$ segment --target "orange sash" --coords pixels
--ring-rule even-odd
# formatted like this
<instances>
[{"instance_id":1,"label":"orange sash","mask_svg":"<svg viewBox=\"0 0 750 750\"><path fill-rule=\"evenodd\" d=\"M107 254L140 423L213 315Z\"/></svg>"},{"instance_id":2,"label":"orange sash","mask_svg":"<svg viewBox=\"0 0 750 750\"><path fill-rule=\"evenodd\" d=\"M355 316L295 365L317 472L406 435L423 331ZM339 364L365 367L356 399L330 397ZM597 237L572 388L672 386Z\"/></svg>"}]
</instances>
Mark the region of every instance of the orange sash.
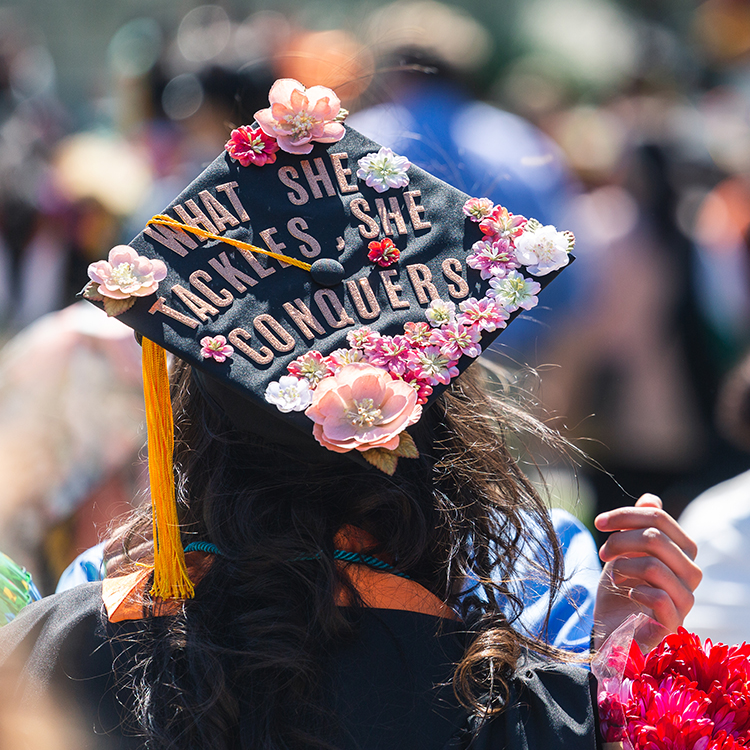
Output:
<instances>
[{"instance_id":1,"label":"orange sash","mask_svg":"<svg viewBox=\"0 0 750 750\"><path fill-rule=\"evenodd\" d=\"M408 611L456 620L458 616L433 594L417 583L393 574L373 569L361 564L354 564L338 561L365 605L370 608ZM145 566L132 574L103 579L102 596L109 621L115 622L178 614L185 604L180 600L150 600L148 593L153 566ZM344 526L334 538L337 548L352 552L364 552L376 546L375 540L366 532L353 526ZM191 580L196 586L211 566L213 555L201 552L186 553L186 564ZM336 603L340 606L346 606L350 603L346 591L340 588L336 595Z\"/></svg>"}]
</instances>

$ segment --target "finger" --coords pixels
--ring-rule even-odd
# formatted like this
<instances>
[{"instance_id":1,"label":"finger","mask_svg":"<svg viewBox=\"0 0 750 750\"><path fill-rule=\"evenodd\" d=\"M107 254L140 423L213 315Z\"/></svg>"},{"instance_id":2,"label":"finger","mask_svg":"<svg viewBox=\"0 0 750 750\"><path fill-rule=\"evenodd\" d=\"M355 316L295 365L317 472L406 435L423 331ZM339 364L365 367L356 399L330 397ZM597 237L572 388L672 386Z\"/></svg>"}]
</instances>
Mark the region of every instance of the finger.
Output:
<instances>
[{"instance_id":1,"label":"finger","mask_svg":"<svg viewBox=\"0 0 750 750\"><path fill-rule=\"evenodd\" d=\"M606 563L622 557L637 559L642 558L653 558L662 563L692 592L702 580L702 571L687 554L665 533L654 527L614 532L599 550L599 556Z\"/></svg>"},{"instance_id":2,"label":"finger","mask_svg":"<svg viewBox=\"0 0 750 750\"><path fill-rule=\"evenodd\" d=\"M663 504L661 498L651 493L645 493L639 497L635 504L635 507L655 507L663 510Z\"/></svg>"},{"instance_id":3,"label":"finger","mask_svg":"<svg viewBox=\"0 0 750 750\"><path fill-rule=\"evenodd\" d=\"M678 613L671 598L663 590L645 585L640 585L631 588L629 592L629 598L645 610L648 614L649 609L655 620L672 632L676 631L682 624L684 617Z\"/></svg>"},{"instance_id":4,"label":"finger","mask_svg":"<svg viewBox=\"0 0 750 750\"><path fill-rule=\"evenodd\" d=\"M693 561L697 553L697 545L683 530L677 521L658 507L651 505L644 505L637 507L629 507L621 508L601 514L595 518L595 527L602 532L613 532L631 529L645 529L651 527L660 531L673 541Z\"/></svg>"},{"instance_id":5,"label":"finger","mask_svg":"<svg viewBox=\"0 0 750 750\"><path fill-rule=\"evenodd\" d=\"M620 558L611 564L610 579L615 588L632 588L645 584L652 588L664 591L671 599L678 616L683 620L694 604L694 597L691 590L666 566L660 561L652 557L643 557L639 558Z\"/></svg>"}]
</instances>

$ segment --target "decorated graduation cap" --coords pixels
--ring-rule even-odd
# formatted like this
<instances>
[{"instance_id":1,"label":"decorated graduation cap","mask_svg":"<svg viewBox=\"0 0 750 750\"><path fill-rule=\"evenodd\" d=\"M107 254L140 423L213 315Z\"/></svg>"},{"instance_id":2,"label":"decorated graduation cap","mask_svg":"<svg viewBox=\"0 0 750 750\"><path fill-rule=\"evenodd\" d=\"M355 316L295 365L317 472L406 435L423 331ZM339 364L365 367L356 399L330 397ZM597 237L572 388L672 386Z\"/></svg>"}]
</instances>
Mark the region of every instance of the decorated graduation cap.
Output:
<instances>
[{"instance_id":1,"label":"decorated graduation cap","mask_svg":"<svg viewBox=\"0 0 750 750\"><path fill-rule=\"evenodd\" d=\"M574 236L518 215L483 198L471 198L343 124L346 114L333 90L284 78L271 87L269 107L256 113L256 124L234 130L224 152L127 246L114 247L107 260L91 264L85 295L142 335L151 490L154 513L155 574L153 596L182 599L192 594L179 537L172 470L173 427L164 349L189 362L204 390L239 426L308 449L311 455L351 457L392 475L399 461L419 455L407 430L442 392L521 311L535 307L540 289L569 262Z\"/></svg>"}]
</instances>

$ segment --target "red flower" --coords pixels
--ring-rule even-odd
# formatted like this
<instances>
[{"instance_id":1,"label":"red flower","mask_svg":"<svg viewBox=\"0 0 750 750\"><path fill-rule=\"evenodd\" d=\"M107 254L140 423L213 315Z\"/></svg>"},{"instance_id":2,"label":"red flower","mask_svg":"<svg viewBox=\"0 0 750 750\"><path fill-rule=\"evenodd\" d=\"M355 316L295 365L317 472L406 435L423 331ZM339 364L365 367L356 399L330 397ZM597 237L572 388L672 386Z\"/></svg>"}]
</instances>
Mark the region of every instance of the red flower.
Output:
<instances>
[{"instance_id":1,"label":"red flower","mask_svg":"<svg viewBox=\"0 0 750 750\"><path fill-rule=\"evenodd\" d=\"M633 641L630 649L621 682L606 679L600 687L599 704L602 731L605 741L620 740L625 732L635 750L731 750L742 747L750 747L750 645L728 646L721 644L713 645L709 639L703 646L698 637L681 628L669 636L644 657ZM611 663L618 658L614 650L608 654Z\"/></svg>"},{"instance_id":2,"label":"red flower","mask_svg":"<svg viewBox=\"0 0 750 750\"><path fill-rule=\"evenodd\" d=\"M237 160L244 168L252 164L259 166L275 163L276 159L276 153L279 149L279 145L275 139L265 133L259 128L254 129L248 126L242 126L232 131L231 136L225 147L231 158Z\"/></svg>"},{"instance_id":3,"label":"red flower","mask_svg":"<svg viewBox=\"0 0 750 750\"><path fill-rule=\"evenodd\" d=\"M386 238L381 241L373 241L368 244L369 251L368 256L369 260L376 263L382 267L386 267L399 260L400 256L400 251L395 246L393 242L390 238Z\"/></svg>"}]
</instances>

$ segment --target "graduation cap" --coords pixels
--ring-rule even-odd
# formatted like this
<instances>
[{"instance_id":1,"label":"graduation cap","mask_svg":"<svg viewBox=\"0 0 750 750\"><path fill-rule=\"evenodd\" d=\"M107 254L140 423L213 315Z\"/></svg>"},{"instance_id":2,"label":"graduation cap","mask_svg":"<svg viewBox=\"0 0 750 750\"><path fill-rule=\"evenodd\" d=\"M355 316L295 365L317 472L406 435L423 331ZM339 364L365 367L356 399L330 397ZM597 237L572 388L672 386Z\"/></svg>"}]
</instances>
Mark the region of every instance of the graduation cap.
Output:
<instances>
[{"instance_id":1,"label":"graduation cap","mask_svg":"<svg viewBox=\"0 0 750 750\"><path fill-rule=\"evenodd\" d=\"M471 198L345 125L339 100L332 90L282 78L269 91L270 107L256 113L256 124L234 130L224 152L128 245L112 249L108 259L91 265L84 295L142 335L156 560L153 596L178 599L192 595L179 538L171 462L173 431L164 349L189 362L204 392L238 427L266 435L270 441L292 444L322 458L358 459L392 475L399 462L419 455L407 429L520 312L535 307L540 290L570 261L573 235L515 214L485 198Z\"/></svg>"}]
</instances>

